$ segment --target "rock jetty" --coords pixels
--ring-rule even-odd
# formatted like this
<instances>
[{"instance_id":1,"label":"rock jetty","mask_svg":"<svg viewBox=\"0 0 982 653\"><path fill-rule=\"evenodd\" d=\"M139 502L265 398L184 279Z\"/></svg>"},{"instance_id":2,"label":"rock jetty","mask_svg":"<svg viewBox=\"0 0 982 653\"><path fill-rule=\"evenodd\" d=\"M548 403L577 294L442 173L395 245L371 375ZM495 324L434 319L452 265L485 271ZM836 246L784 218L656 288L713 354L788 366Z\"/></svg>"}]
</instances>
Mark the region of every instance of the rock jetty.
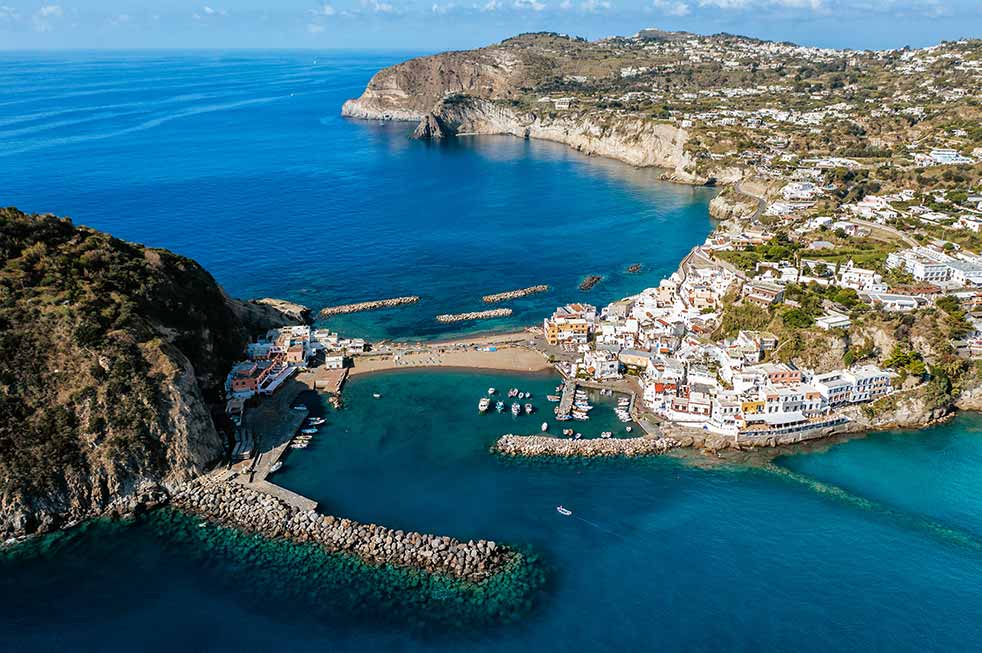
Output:
<instances>
[{"instance_id":1,"label":"rock jetty","mask_svg":"<svg viewBox=\"0 0 982 653\"><path fill-rule=\"evenodd\" d=\"M443 323L447 323L471 320L488 319L498 317L506 317L512 315L512 309L508 308L502 308L491 310L453 314L442 314L435 317L437 321Z\"/></svg>"},{"instance_id":2,"label":"rock jetty","mask_svg":"<svg viewBox=\"0 0 982 653\"><path fill-rule=\"evenodd\" d=\"M583 279L579 286L579 290L583 291L587 291L591 290L594 286L602 280L602 276L596 275L590 275Z\"/></svg>"},{"instance_id":3,"label":"rock jetty","mask_svg":"<svg viewBox=\"0 0 982 653\"><path fill-rule=\"evenodd\" d=\"M547 285L543 284L516 290L487 295L482 298L485 303L494 303L518 298L537 293L546 292L551 288Z\"/></svg>"},{"instance_id":4,"label":"rock jetty","mask_svg":"<svg viewBox=\"0 0 982 653\"><path fill-rule=\"evenodd\" d=\"M172 495L172 505L184 512L195 514L220 524L269 537L319 545L329 552L352 555L369 564L380 566L389 565L414 569L470 582L479 583L521 561L521 554L511 548L485 540L463 542L452 538L391 529L373 524L366 524L295 508L274 497L237 483L204 477L187 484Z\"/></svg>"},{"instance_id":5,"label":"rock jetty","mask_svg":"<svg viewBox=\"0 0 982 653\"><path fill-rule=\"evenodd\" d=\"M393 298L355 303L324 308L320 312L321 317L328 317L336 315L381 309L386 308L409 304L413 304L419 301L419 296L404 296Z\"/></svg>"},{"instance_id":6,"label":"rock jetty","mask_svg":"<svg viewBox=\"0 0 982 653\"><path fill-rule=\"evenodd\" d=\"M534 435L525 436L509 434L501 437L492 447L492 452L514 457L616 457L620 456L631 457L659 455L679 446L678 442L670 438L659 438L637 437L633 438L585 439L574 440L548 436Z\"/></svg>"}]
</instances>

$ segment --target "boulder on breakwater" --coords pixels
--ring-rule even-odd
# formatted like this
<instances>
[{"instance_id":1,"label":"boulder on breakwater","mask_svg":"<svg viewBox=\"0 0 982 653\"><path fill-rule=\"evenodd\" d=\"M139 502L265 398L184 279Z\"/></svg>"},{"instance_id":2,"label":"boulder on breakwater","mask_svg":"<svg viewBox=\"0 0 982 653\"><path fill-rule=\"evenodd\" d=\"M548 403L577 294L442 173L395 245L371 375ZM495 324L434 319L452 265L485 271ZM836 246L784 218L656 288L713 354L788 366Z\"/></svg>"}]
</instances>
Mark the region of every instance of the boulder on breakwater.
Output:
<instances>
[{"instance_id":1,"label":"boulder on breakwater","mask_svg":"<svg viewBox=\"0 0 982 653\"><path fill-rule=\"evenodd\" d=\"M419 301L419 296L404 296L400 297L356 303L323 308L320 312L321 317L329 317L335 315L374 310L415 303Z\"/></svg>"},{"instance_id":2,"label":"boulder on breakwater","mask_svg":"<svg viewBox=\"0 0 982 653\"><path fill-rule=\"evenodd\" d=\"M574 440L549 436L533 435L527 436L508 434L501 437L492 447L492 452L515 457L611 457L624 456L629 457L659 455L679 446L678 442L670 438L656 438L640 437L621 439L584 439Z\"/></svg>"},{"instance_id":3,"label":"boulder on breakwater","mask_svg":"<svg viewBox=\"0 0 982 653\"><path fill-rule=\"evenodd\" d=\"M449 323L469 320L488 319L498 317L506 317L512 315L512 309L508 308L500 308L491 310L471 312L456 314L442 314L435 317L437 321L443 323Z\"/></svg>"},{"instance_id":4,"label":"boulder on breakwater","mask_svg":"<svg viewBox=\"0 0 982 653\"><path fill-rule=\"evenodd\" d=\"M396 530L373 524L365 524L292 507L276 498L234 482L221 481L205 477L188 483L173 494L172 505L185 512L196 514L219 523L272 538L282 538L301 543L317 543L329 552L350 554L374 566L390 565L422 570L427 572L470 582L479 583L521 562L521 553L491 541L481 540L462 542L453 538Z\"/></svg>"},{"instance_id":5,"label":"boulder on breakwater","mask_svg":"<svg viewBox=\"0 0 982 653\"><path fill-rule=\"evenodd\" d=\"M518 298L537 293L546 292L551 288L547 285L543 284L525 288L487 295L482 298L484 303L494 303Z\"/></svg>"}]
</instances>

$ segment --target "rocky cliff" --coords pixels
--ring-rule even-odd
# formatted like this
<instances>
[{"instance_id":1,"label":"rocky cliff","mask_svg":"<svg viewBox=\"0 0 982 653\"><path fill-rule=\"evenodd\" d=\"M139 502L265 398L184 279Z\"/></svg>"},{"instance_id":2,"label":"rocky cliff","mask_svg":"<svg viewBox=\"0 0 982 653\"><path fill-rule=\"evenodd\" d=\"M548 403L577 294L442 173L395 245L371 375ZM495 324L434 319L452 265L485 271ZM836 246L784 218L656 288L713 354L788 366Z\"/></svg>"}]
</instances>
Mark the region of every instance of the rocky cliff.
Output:
<instances>
[{"instance_id":1,"label":"rocky cliff","mask_svg":"<svg viewBox=\"0 0 982 653\"><path fill-rule=\"evenodd\" d=\"M586 154L612 158L637 166L654 166L668 169L667 177L675 181L698 184L711 183L714 175L695 172L695 165L685 147L689 137L686 131L673 124L646 116L624 114L611 110L596 109L555 112L548 109L551 103L530 109L518 99L553 77L555 72L545 58L525 49L510 49L503 45L467 52L453 52L410 60L379 72L371 80L361 97L347 101L341 109L344 116L365 119L420 121L416 137L435 138L466 134L508 134L523 138L537 138L562 143ZM730 182L733 171L728 171L723 181Z\"/></svg>"},{"instance_id":2,"label":"rocky cliff","mask_svg":"<svg viewBox=\"0 0 982 653\"><path fill-rule=\"evenodd\" d=\"M211 276L195 262L166 251L131 244L52 216L27 215L13 209L0 209L0 539L55 529L81 519L108 512L125 512L163 497L171 486L200 474L223 456L227 439L213 421L211 406L220 399L224 375L245 344L250 331L239 314L244 304L229 300ZM262 328L277 309L270 307L256 310L249 326Z\"/></svg>"}]
</instances>

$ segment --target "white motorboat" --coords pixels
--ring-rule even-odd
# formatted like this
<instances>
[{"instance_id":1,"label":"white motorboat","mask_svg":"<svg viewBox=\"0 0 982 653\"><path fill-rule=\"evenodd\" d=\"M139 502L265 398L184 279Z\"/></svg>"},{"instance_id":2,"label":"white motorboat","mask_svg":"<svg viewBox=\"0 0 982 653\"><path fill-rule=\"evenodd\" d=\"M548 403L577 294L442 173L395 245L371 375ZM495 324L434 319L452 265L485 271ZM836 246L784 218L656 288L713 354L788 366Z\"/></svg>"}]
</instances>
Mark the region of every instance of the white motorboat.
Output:
<instances>
[{"instance_id":1,"label":"white motorboat","mask_svg":"<svg viewBox=\"0 0 982 653\"><path fill-rule=\"evenodd\" d=\"M311 435L319 433L317 428L305 428L300 431L302 434Z\"/></svg>"},{"instance_id":2,"label":"white motorboat","mask_svg":"<svg viewBox=\"0 0 982 653\"><path fill-rule=\"evenodd\" d=\"M292 409L295 410L299 411L303 411L307 410L307 407L303 405L299 405L297 406L293 406Z\"/></svg>"},{"instance_id":3,"label":"white motorboat","mask_svg":"<svg viewBox=\"0 0 982 653\"><path fill-rule=\"evenodd\" d=\"M511 405L511 411L514 416L519 416L522 411L522 406L517 401Z\"/></svg>"},{"instance_id":4,"label":"white motorboat","mask_svg":"<svg viewBox=\"0 0 982 653\"><path fill-rule=\"evenodd\" d=\"M489 387L487 393L490 397L490 395L494 395L496 393L496 389L493 387Z\"/></svg>"},{"instance_id":5,"label":"white motorboat","mask_svg":"<svg viewBox=\"0 0 982 653\"><path fill-rule=\"evenodd\" d=\"M548 424L547 422L543 422L541 425L541 430L542 432L546 432L548 429Z\"/></svg>"},{"instance_id":6,"label":"white motorboat","mask_svg":"<svg viewBox=\"0 0 982 653\"><path fill-rule=\"evenodd\" d=\"M524 409L527 414L532 414L534 411L534 407L531 403L527 403L524 405Z\"/></svg>"},{"instance_id":7,"label":"white motorboat","mask_svg":"<svg viewBox=\"0 0 982 653\"><path fill-rule=\"evenodd\" d=\"M604 439L608 439L612 437L612 432L608 431L605 431L600 434L600 437Z\"/></svg>"},{"instance_id":8,"label":"white motorboat","mask_svg":"<svg viewBox=\"0 0 982 653\"><path fill-rule=\"evenodd\" d=\"M506 405L503 401L498 401L496 404L496 410L499 414L500 413L504 412Z\"/></svg>"},{"instance_id":9,"label":"white motorboat","mask_svg":"<svg viewBox=\"0 0 982 653\"><path fill-rule=\"evenodd\" d=\"M379 393L373 393L373 398L378 399L380 399L382 395Z\"/></svg>"},{"instance_id":10,"label":"white motorboat","mask_svg":"<svg viewBox=\"0 0 982 653\"><path fill-rule=\"evenodd\" d=\"M281 468L283 464L282 461L278 461L272 465L270 469L270 473L276 472L277 471Z\"/></svg>"},{"instance_id":11,"label":"white motorboat","mask_svg":"<svg viewBox=\"0 0 982 653\"><path fill-rule=\"evenodd\" d=\"M482 397L479 401L478 408L480 413L484 413L489 409L490 405L490 399L487 397Z\"/></svg>"},{"instance_id":12,"label":"white motorboat","mask_svg":"<svg viewBox=\"0 0 982 653\"><path fill-rule=\"evenodd\" d=\"M556 507L557 512L565 516L570 516L574 513L570 510L561 505L560 505Z\"/></svg>"}]
</instances>

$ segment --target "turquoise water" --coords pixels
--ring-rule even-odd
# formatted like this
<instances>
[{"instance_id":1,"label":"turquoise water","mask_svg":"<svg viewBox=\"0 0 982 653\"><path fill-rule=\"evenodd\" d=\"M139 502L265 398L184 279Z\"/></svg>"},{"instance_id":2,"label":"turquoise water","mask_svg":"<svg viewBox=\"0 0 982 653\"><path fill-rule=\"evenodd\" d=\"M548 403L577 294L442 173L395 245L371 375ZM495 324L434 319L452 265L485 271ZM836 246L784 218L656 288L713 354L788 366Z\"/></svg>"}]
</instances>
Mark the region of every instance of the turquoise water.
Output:
<instances>
[{"instance_id":1,"label":"turquoise water","mask_svg":"<svg viewBox=\"0 0 982 653\"><path fill-rule=\"evenodd\" d=\"M407 58L409 53L128 53L0 54L0 203L35 212L55 212L129 240L170 248L198 260L236 297L277 296L315 307L401 295L421 295L420 305L332 319L331 324L349 335L380 338L446 335L480 329L503 329L537 322L556 305L584 297L599 305L648 287L676 268L679 260L711 230L706 207L714 191L659 182L658 172L585 157L561 145L503 137L473 137L435 145L409 140L414 125L353 121L339 116L343 100L359 95L374 71ZM480 309L482 295L544 283L554 286L553 292L511 302L513 316L477 324L440 325L434 316ZM589 294L575 288L588 273L607 277ZM645 265L639 275L625 273L633 262Z\"/></svg>"},{"instance_id":2,"label":"turquoise water","mask_svg":"<svg viewBox=\"0 0 982 653\"><path fill-rule=\"evenodd\" d=\"M981 418L972 415L920 433L878 434L824 451L783 458L770 471L692 466L673 458L592 462L523 462L492 457L487 449L500 433L538 431L552 377L408 371L353 379L346 390L346 409L328 412L328 428L310 449L291 455L276 480L319 499L326 511L395 527L510 542L539 556L546 580L516 624L474 614L472 599L392 572L368 573L343 561L317 559L310 551L188 525L159 512L132 525L93 524L0 559L0 651L296 650L301 651L760 651L975 651L982 636ZM410 126L347 121L337 116L341 101L358 94L373 72L405 54L235 53L0 54L0 202L33 211L53 211L128 239L169 247L200 261L235 295L276 295L317 306L413 292L425 298L417 307L354 316L332 322L352 334L374 337L443 335L474 326L436 327L432 315L478 307L480 294L538 283L552 283L554 292L517 301L514 318L489 324L497 329L535 321L551 306L575 297L602 303L652 284L708 233L707 190L661 184L654 173L582 156L556 145L486 137L439 145L409 141ZM532 389L540 416L477 415L476 400L489 387ZM572 425L589 437L620 426L602 406L594 422ZM574 290L581 276L596 273L608 278L587 296ZM646 265L640 276L622 272L635 261ZM569 519L555 513L559 502L576 511Z\"/></svg>"},{"instance_id":3,"label":"turquoise water","mask_svg":"<svg viewBox=\"0 0 982 653\"><path fill-rule=\"evenodd\" d=\"M584 463L518 462L489 456L486 448L501 431L514 430L511 417L478 415L474 403L486 387L550 387L549 377L408 371L352 379L344 411L328 411L328 427L309 450L291 453L276 480L320 499L325 510L408 529L431 530L464 538L487 537L528 546L540 555L547 577L533 608L514 624L447 627L413 624L371 600L327 609L314 592L304 596L267 580L268 558L202 554L200 544L162 535L149 524L79 533L44 557L2 563L0 570L0 642L9 650L194 650L475 651L665 650L670 651L974 651L982 634L982 560L976 516L982 506L982 483L972 469L982 462L981 418L973 415L918 433L887 433L782 460L777 472L717 467L694 467L672 458ZM438 398L448 410L439 416L416 407L422 400ZM566 519L554 511L559 502L575 511ZM280 567L274 575L289 580L289 567Z\"/></svg>"}]
</instances>

